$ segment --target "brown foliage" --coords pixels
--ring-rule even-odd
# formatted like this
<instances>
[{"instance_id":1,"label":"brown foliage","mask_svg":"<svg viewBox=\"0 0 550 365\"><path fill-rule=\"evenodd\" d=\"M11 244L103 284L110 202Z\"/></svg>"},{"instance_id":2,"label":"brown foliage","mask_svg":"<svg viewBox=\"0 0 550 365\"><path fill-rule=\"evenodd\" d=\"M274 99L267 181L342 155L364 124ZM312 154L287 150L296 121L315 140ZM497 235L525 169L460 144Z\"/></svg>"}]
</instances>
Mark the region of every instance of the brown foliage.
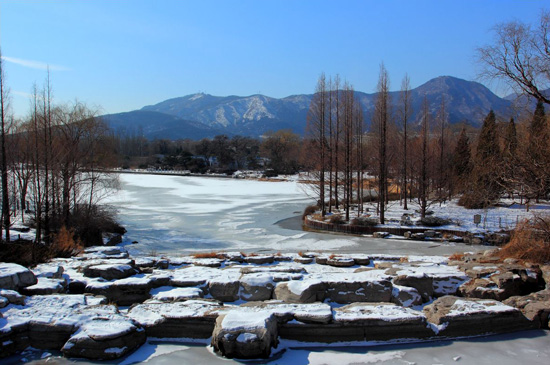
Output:
<instances>
[{"instance_id":1,"label":"brown foliage","mask_svg":"<svg viewBox=\"0 0 550 365\"><path fill-rule=\"evenodd\" d=\"M456 252L458 253L455 253L450 256L449 257L449 261L462 261L464 258L464 254L462 253Z\"/></svg>"},{"instance_id":2,"label":"brown foliage","mask_svg":"<svg viewBox=\"0 0 550 365\"><path fill-rule=\"evenodd\" d=\"M223 254L212 251L213 252L200 253L194 254L193 257L196 258L200 259L203 258L211 258L224 259L225 257Z\"/></svg>"},{"instance_id":3,"label":"brown foliage","mask_svg":"<svg viewBox=\"0 0 550 365\"><path fill-rule=\"evenodd\" d=\"M302 216L302 220L304 220L306 216L314 214L320 208L316 205L309 205L311 206L307 206L304 211Z\"/></svg>"},{"instance_id":4,"label":"brown foliage","mask_svg":"<svg viewBox=\"0 0 550 365\"><path fill-rule=\"evenodd\" d=\"M78 238L75 239L75 235L73 229L68 229L64 226L62 226L58 233L54 237L53 241L49 248L51 257L64 257L66 258L77 255L82 252L83 248L82 244Z\"/></svg>"},{"instance_id":5,"label":"brown foliage","mask_svg":"<svg viewBox=\"0 0 550 365\"><path fill-rule=\"evenodd\" d=\"M345 222L342 216L337 214L333 214L335 215L330 216L329 222L332 224L343 224Z\"/></svg>"},{"instance_id":6,"label":"brown foliage","mask_svg":"<svg viewBox=\"0 0 550 365\"><path fill-rule=\"evenodd\" d=\"M526 220L520 223L513 232L510 242L503 247L499 254L500 258L515 258L536 263L546 263L550 262L550 216L535 215L532 220Z\"/></svg>"}]
</instances>

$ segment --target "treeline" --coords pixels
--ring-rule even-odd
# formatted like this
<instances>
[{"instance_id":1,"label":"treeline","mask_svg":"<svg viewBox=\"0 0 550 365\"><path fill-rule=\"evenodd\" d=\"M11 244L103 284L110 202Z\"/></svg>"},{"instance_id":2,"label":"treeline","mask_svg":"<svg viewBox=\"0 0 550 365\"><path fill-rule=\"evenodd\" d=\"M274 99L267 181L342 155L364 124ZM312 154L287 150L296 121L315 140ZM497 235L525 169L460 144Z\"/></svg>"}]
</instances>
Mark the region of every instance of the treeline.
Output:
<instances>
[{"instance_id":1,"label":"treeline","mask_svg":"<svg viewBox=\"0 0 550 365\"><path fill-rule=\"evenodd\" d=\"M305 145L307 150L304 160L315 174L313 186L317 194L321 215L343 208L348 221L351 207L356 206L358 213L362 212L364 201L375 201L380 223L385 223L385 211L390 200L399 200L406 210L413 201L423 218L433 203L441 203L458 196L460 204L468 208L482 208L494 204L504 195L526 202L550 197L550 127L544 111L544 104L539 102L532 116L519 120L500 121L492 110L486 117L480 131L464 127L459 131L448 124L447 102L443 96L438 110L430 110L427 99L423 103L420 123L412 124L411 117L412 113L409 78L405 75L398 100L390 100L389 78L385 68L381 65L375 108L368 133L352 87L347 83L341 83L339 77L329 78L321 74L309 110Z\"/></svg>"},{"instance_id":2,"label":"treeline","mask_svg":"<svg viewBox=\"0 0 550 365\"><path fill-rule=\"evenodd\" d=\"M170 140L166 139L148 140L137 133L128 133L124 131L111 132L111 137L118 159L119 166L123 168L149 168L167 170L188 170L194 173L214 172L219 173L231 173L239 169L256 170L269 170L274 174L294 174L300 169L301 137L289 130L282 130L274 132L268 132L260 139L250 137L218 135L211 139L193 140Z\"/></svg>"},{"instance_id":3,"label":"treeline","mask_svg":"<svg viewBox=\"0 0 550 365\"><path fill-rule=\"evenodd\" d=\"M21 120L14 120L7 107L8 96L4 83L5 79L0 59L1 110L2 128L1 132L2 152L2 224L4 240L10 241L13 218L17 215L23 220L31 216L30 225L36 229L35 243L44 242L55 251L52 255L70 255L80 244L89 245L102 244L102 232L120 230L114 220L114 214L97 204L103 196L111 192L116 182L115 177L97 172L102 167L113 164L115 160L106 125L98 118L96 111L79 102L63 105L57 105L53 103L49 74L44 86L40 91L35 85L32 96L28 116Z\"/></svg>"}]
</instances>

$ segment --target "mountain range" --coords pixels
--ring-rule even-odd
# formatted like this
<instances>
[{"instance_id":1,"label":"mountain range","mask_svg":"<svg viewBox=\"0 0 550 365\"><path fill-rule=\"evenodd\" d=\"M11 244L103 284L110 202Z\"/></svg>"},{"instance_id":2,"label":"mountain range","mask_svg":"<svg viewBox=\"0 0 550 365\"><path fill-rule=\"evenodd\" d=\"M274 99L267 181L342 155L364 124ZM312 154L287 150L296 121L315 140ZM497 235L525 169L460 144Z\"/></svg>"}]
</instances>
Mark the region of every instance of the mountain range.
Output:
<instances>
[{"instance_id":1,"label":"mountain range","mask_svg":"<svg viewBox=\"0 0 550 365\"><path fill-rule=\"evenodd\" d=\"M139 110L103 116L108 125L116 131L142 135L150 139L158 138L177 139L194 139L209 138L220 134L258 137L270 130L290 129L303 136L305 130L307 113L313 94L294 95L278 99L259 94L244 97L238 96L222 97L199 93L166 100L157 104L146 106ZM442 76L431 80L420 86L411 90L412 117L410 122L417 125L421 119L423 99L427 98L430 111L435 115L441 106L441 100L445 97L447 119L450 124L466 123L476 127L480 126L484 118L491 109L504 120L516 115L517 111L512 97L500 98L482 84L449 76ZM355 95L363 110L367 126L373 116L376 94L356 91ZM398 104L400 92L389 92L394 108Z\"/></svg>"}]
</instances>

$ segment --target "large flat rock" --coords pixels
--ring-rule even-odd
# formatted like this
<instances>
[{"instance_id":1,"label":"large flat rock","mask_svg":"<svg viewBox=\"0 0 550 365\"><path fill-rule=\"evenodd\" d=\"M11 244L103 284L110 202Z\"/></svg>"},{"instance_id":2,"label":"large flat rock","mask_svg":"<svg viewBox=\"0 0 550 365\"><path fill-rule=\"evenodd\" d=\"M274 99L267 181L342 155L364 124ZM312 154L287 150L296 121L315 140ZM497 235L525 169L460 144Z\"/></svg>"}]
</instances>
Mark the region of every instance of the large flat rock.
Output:
<instances>
[{"instance_id":1,"label":"large flat rock","mask_svg":"<svg viewBox=\"0 0 550 365\"><path fill-rule=\"evenodd\" d=\"M222 309L222 305L214 301L196 300L190 300L185 302L163 303L146 303L133 306L128 312L128 316L145 328L148 336L162 338L209 338L212 334L218 314L218 310Z\"/></svg>"},{"instance_id":2,"label":"large flat rock","mask_svg":"<svg viewBox=\"0 0 550 365\"><path fill-rule=\"evenodd\" d=\"M532 323L517 309L494 300L489 300L465 298L461 298L454 296L444 296L436 300L431 304L424 308L424 312L427 318L434 326L434 330L441 336L454 337L509 332L533 328Z\"/></svg>"},{"instance_id":3,"label":"large flat rock","mask_svg":"<svg viewBox=\"0 0 550 365\"><path fill-rule=\"evenodd\" d=\"M12 263L0 263L0 289L17 290L33 285L37 283L37 279L34 273L30 270L20 265Z\"/></svg>"}]
</instances>

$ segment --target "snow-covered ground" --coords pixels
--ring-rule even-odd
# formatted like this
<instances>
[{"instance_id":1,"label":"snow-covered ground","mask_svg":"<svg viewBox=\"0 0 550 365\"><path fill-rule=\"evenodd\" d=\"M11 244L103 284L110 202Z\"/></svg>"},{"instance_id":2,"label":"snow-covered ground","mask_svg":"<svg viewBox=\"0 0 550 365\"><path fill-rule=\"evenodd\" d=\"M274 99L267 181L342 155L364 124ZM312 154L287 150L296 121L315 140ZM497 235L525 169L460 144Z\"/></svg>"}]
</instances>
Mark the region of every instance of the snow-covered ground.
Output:
<instances>
[{"instance_id":1,"label":"snow-covered ground","mask_svg":"<svg viewBox=\"0 0 550 365\"><path fill-rule=\"evenodd\" d=\"M314 199L305 192L306 187L296 181L270 181L133 174L120 174L122 190L109 200L119 209L119 219L128 230L124 243L130 245L134 240L139 243L127 247L133 255L156 253L176 254L203 251L260 251L283 252L316 251L360 252L386 254L448 255L458 251L480 250L485 248L458 244L410 241L306 232L300 229L300 217L305 207L314 203Z\"/></svg>"},{"instance_id":2,"label":"snow-covered ground","mask_svg":"<svg viewBox=\"0 0 550 365\"><path fill-rule=\"evenodd\" d=\"M525 219L531 219L534 214L550 214L550 204L546 203L536 204L532 203L528 207L510 199L503 199L499 206L485 209L466 209L458 205L457 199L455 199L441 204L437 203L430 206L427 210L433 212L431 216L445 219L452 222L448 225L432 228L437 229L458 230L472 232L483 232L487 231L496 232L503 230L510 230L514 228L517 223ZM405 214L409 215L411 222L415 225L420 220L419 205L413 202L409 204L408 210L403 209L399 201L389 202L386 214L386 226L393 227L400 227L401 218ZM364 203L365 213L361 216L376 216L376 207L375 203ZM358 215L356 210L350 212L350 220ZM480 223L476 224L474 221L474 215L480 215Z\"/></svg>"}]
</instances>

